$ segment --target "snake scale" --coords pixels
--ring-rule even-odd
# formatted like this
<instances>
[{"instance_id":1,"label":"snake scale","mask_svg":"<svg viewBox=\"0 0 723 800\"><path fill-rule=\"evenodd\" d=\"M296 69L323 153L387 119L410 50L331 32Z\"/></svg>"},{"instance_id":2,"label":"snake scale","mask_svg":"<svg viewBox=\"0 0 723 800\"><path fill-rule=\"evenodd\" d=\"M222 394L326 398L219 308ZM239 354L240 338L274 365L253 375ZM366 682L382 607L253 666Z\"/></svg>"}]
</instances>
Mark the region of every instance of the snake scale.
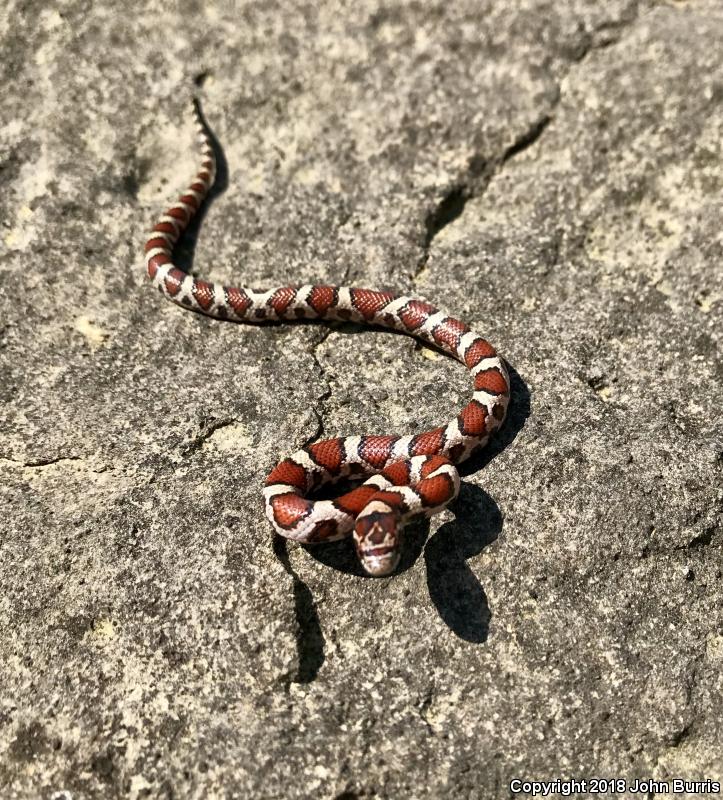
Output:
<instances>
[{"instance_id":1,"label":"snake scale","mask_svg":"<svg viewBox=\"0 0 723 800\"><path fill-rule=\"evenodd\" d=\"M460 480L456 466L489 440L490 435L504 422L510 395L509 377L504 364L492 346L465 324L420 299L372 289L327 285L288 286L261 291L230 287L197 278L173 265L173 248L202 203L216 176L216 159L211 141L195 101L192 106L200 145L200 169L178 200L158 219L145 245L145 262L149 277L162 294L181 306L220 319L253 324L300 320L348 321L400 331L451 354L471 371L474 388L472 398L457 416L445 425L412 436L369 435L334 438L309 444L283 460L268 475L263 493L267 518L281 536L303 543L329 542L352 534L358 556L367 573L376 576L390 575L399 563L402 527L414 516L438 514L458 495ZM308 496L321 486L344 478L364 481L336 499L314 499Z\"/></svg>"}]
</instances>

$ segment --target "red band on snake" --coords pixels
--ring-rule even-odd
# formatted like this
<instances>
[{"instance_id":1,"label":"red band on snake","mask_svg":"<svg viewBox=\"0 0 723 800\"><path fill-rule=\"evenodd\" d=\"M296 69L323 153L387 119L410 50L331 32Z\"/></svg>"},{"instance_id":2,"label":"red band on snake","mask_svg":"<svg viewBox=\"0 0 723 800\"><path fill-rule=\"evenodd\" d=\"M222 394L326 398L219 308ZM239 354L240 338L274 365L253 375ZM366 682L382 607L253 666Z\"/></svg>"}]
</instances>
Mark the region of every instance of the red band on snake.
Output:
<instances>
[{"instance_id":1,"label":"red band on snake","mask_svg":"<svg viewBox=\"0 0 723 800\"><path fill-rule=\"evenodd\" d=\"M368 574L379 576L392 573L399 561L402 528L413 516L430 516L443 510L458 494L460 479L455 466L484 444L505 419L511 389L505 365L492 346L467 326L423 300L370 289L327 285L307 285L272 289L262 292L226 286L196 278L173 265L172 250L214 182L216 162L211 141L195 104L193 108L201 151L200 169L180 198L158 220L145 244L147 273L162 294L181 306L220 319L257 324L300 319L350 321L400 331L451 354L469 368L475 385L471 400L452 421L420 434L404 436L370 435L335 438L310 444L280 462L269 475L263 492L267 517L276 531L284 537L303 543L329 542L352 534L360 561ZM314 500L308 496L321 486L345 478L361 478L368 475L362 484L333 500Z\"/></svg>"}]
</instances>

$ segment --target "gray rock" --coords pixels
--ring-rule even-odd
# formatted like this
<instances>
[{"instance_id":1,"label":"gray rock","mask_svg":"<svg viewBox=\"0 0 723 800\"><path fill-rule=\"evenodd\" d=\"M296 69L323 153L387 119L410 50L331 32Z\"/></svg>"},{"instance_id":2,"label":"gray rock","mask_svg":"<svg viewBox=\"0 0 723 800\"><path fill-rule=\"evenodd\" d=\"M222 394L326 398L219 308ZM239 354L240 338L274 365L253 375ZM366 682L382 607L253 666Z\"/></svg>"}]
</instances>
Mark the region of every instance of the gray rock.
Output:
<instances>
[{"instance_id":1,"label":"gray rock","mask_svg":"<svg viewBox=\"0 0 723 800\"><path fill-rule=\"evenodd\" d=\"M1 398L0 793L3 798L215 797L448 798L508 797L511 778L723 779L721 382L723 13L719 2L556 2L356 4L201 4L110 7L71 0L61 5L30 2L4 9L0 141ZM212 204L179 253L181 264L218 279L265 287L318 280L408 290L463 316L500 348L515 371L514 406L504 432L487 452L465 467L462 495L447 513L411 528L400 574L377 582L361 576L346 542L312 550L273 540L261 509L261 481L276 461L316 435L419 432L452 416L469 392L466 370L398 335L313 326L243 327L188 314L152 293L141 266L144 235L152 220L189 180L195 161L186 103L195 77L227 165Z\"/></svg>"}]
</instances>

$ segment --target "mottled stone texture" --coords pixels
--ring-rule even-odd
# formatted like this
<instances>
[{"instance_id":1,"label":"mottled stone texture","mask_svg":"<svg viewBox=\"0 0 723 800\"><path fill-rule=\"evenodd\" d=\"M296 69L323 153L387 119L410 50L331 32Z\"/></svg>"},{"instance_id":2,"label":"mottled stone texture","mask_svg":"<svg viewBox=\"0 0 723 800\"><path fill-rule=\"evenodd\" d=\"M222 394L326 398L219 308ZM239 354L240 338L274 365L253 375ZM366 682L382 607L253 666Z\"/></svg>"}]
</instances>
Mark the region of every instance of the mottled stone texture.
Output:
<instances>
[{"instance_id":1,"label":"mottled stone texture","mask_svg":"<svg viewBox=\"0 0 723 800\"><path fill-rule=\"evenodd\" d=\"M321 2L55 3L9 0L0 11L0 221L0 479L0 796L4 798L505 798L511 777L580 776L723 778L723 592L721 588L721 408L722 254L723 8L719 1ZM244 327L193 316L152 293L142 270L143 233L190 177L195 162L186 104L195 79L225 159L217 195L178 258L203 275L261 287L319 280L409 291L461 316L499 347L514 369L514 406L506 430L487 454L466 467L462 496L447 513L410 529L401 573L381 581L361 576L346 542L314 550L272 541L259 496L263 477L277 459L318 435L419 432L454 415L470 391L465 369L403 337L355 329L310 326Z\"/></svg>"}]
</instances>

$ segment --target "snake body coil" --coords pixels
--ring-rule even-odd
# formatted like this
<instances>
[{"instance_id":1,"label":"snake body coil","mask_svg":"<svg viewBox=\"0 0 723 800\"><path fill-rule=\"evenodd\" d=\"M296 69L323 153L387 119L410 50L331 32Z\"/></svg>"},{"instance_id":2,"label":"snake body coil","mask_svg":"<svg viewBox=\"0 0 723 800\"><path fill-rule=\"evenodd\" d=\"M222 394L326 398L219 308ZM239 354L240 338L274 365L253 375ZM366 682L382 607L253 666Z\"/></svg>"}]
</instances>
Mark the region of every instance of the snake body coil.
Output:
<instances>
[{"instance_id":1,"label":"snake body coil","mask_svg":"<svg viewBox=\"0 0 723 800\"><path fill-rule=\"evenodd\" d=\"M158 220L145 244L147 274L163 295L182 306L216 318L255 324L301 319L348 321L394 329L448 352L469 368L475 385L472 399L453 420L442 426L411 436L370 435L335 438L310 444L280 462L268 476L264 490L266 514L278 534L303 543L328 542L353 534L356 550L367 573L378 576L391 573L398 564L401 529L412 516L437 514L455 498L459 490L459 476L455 466L484 444L504 420L509 400L509 378L502 360L488 342L465 325L422 300L371 289L325 285L274 288L264 292L207 282L186 273L172 264L172 250L214 182L216 162L211 142L195 104L194 111L201 150L201 167L187 190ZM362 484L333 500L309 500L308 494L327 483L370 475Z\"/></svg>"}]
</instances>

